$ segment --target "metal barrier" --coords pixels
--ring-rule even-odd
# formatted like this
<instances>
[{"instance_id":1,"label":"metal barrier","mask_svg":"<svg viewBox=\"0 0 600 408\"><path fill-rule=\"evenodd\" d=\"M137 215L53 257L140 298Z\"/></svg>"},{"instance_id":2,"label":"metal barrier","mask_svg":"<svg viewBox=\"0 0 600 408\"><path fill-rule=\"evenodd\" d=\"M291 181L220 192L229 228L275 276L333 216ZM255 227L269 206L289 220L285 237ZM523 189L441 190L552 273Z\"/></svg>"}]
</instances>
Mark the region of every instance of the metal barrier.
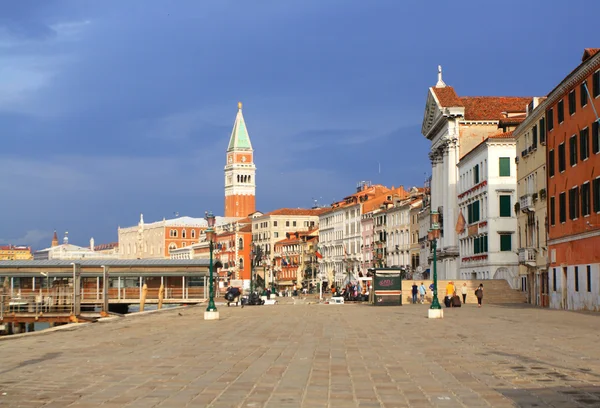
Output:
<instances>
[{"instance_id":1,"label":"metal barrier","mask_svg":"<svg viewBox=\"0 0 600 408\"><path fill-rule=\"evenodd\" d=\"M22 313L32 313L37 315L44 313L56 313L69 314L73 312L73 297L72 293L59 293L59 291L40 291L37 293L28 293L0 294L0 320L4 319L4 315L10 315Z\"/></svg>"}]
</instances>

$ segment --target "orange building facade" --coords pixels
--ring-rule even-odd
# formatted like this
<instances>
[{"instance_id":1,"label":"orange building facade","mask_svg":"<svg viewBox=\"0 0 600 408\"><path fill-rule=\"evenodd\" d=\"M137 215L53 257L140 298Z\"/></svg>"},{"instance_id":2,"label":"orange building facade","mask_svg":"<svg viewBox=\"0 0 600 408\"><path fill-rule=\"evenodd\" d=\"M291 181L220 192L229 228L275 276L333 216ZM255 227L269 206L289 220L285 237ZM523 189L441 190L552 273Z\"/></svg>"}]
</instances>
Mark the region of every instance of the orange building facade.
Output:
<instances>
[{"instance_id":1,"label":"orange building facade","mask_svg":"<svg viewBox=\"0 0 600 408\"><path fill-rule=\"evenodd\" d=\"M232 280L236 280L249 281L251 274L251 242L252 234L250 225L237 224L233 224L234 230L223 232L216 237L215 259L221 262L222 266L218 271L220 281L225 283L224 286L228 286Z\"/></svg>"},{"instance_id":2,"label":"orange building facade","mask_svg":"<svg viewBox=\"0 0 600 408\"><path fill-rule=\"evenodd\" d=\"M600 252L596 250L600 244L600 135L598 114L600 105L600 49L586 49L581 64L562 81L549 95L543 106L546 112L547 144L548 226L550 307L577 310L600 310Z\"/></svg>"}]
</instances>

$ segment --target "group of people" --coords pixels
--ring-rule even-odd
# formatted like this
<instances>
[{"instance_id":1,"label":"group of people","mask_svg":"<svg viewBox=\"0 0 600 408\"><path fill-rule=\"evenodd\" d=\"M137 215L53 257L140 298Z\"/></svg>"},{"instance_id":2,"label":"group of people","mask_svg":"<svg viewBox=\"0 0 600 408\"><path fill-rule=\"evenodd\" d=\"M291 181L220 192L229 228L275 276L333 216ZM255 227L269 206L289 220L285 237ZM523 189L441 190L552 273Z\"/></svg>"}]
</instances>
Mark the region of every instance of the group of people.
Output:
<instances>
[{"instance_id":1,"label":"group of people","mask_svg":"<svg viewBox=\"0 0 600 408\"><path fill-rule=\"evenodd\" d=\"M450 304L452 306L457 304L460 305L460 299L453 281L449 281L446 287L446 305ZM425 302L425 297L427 289L422 281L419 287L413 281L412 290L412 302L413 304ZM478 303L478 307L482 307L483 293L483 284L480 284L478 288L476 289L475 294ZM466 299L468 291L467 283L463 283L462 287L459 289L462 296L462 303L466 303ZM432 283L429 287L433 297L433 294L434 287ZM455 302L457 298L459 302Z\"/></svg>"},{"instance_id":2,"label":"group of people","mask_svg":"<svg viewBox=\"0 0 600 408\"><path fill-rule=\"evenodd\" d=\"M369 296L369 291L367 286L361 286L360 283L349 283L345 286L340 289L332 285L331 290L332 296L337 297L344 297L345 300L350 301L363 301L368 300Z\"/></svg>"}]
</instances>

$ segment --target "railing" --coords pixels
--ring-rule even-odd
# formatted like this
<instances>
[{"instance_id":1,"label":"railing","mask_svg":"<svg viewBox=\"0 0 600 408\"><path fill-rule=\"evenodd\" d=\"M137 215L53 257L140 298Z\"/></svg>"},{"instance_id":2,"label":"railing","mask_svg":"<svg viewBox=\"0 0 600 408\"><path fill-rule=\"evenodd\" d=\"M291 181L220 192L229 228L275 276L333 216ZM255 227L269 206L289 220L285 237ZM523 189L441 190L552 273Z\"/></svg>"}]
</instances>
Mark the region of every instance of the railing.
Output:
<instances>
[{"instance_id":1,"label":"railing","mask_svg":"<svg viewBox=\"0 0 600 408\"><path fill-rule=\"evenodd\" d=\"M40 291L36 293L30 292L26 293L0 294L0 319L3 319L7 315L22 313L33 313L37 314L46 313L57 313L68 314L73 311L73 300L72 293L53 291Z\"/></svg>"},{"instance_id":2,"label":"railing","mask_svg":"<svg viewBox=\"0 0 600 408\"><path fill-rule=\"evenodd\" d=\"M536 256L537 252L535 248L519 248L519 263L522 264L532 263L536 263Z\"/></svg>"},{"instance_id":3,"label":"railing","mask_svg":"<svg viewBox=\"0 0 600 408\"><path fill-rule=\"evenodd\" d=\"M532 194L526 194L520 197L520 207L521 211L525 212L529 212L534 211L533 202L533 198Z\"/></svg>"}]
</instances>

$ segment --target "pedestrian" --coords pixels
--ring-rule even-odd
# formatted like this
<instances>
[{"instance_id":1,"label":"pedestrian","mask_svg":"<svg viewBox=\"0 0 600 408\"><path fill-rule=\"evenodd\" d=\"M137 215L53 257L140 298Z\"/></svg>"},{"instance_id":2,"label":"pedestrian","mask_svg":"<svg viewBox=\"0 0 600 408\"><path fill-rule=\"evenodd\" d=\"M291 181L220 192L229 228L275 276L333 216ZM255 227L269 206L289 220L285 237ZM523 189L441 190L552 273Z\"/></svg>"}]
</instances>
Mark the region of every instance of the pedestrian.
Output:
<instances>
[{"instance_id":1,"label":"pedestrian","mask_svg":"<svg viewBox=\"0 0 600 408\"><path fill-rule=\"evenodd\" d=\"M483 293L483 284L480 284L476 291L475 290L475 294L477 298L478 303L478 307L481 307L482 305Z\"/></svg>"},{"instance_id":2,"label":"pedestrian","mask_svg":"<svg viewBox=\"0 0 600 408\"><path fill-rule=\"evenodd\" d=\"M434 285L432 282L429 287L429 288L431 292L431 296L433 300L434 294Z\"/></svg>"},{"instance_id":3,"label":"pedestrian","mask_svg":"<svg viewBox=\"0 0 600 408\"><path fill-rule=\"evenodd\" d=\"M445 303L446 307L451 307L451 302L452 298L455 294L455 289L454 285L452 281L447 282L446 291Z\"/></svg>"},{"instance_id":4,"label":"pedestrian","mask_svg":"<svg viewBox=\"0 0 600 408\"><path fill-rule=\"evenodd\" d=\"M412 303L414 304L418 303L417 302L418 287L415 282L413 282L412 289Z\"/></svg>"},{"instance_id":5,"label":"pedestrian","mask_svg":"<svg viewBox=\"0 0 600 408\"><path fill-rule=\"evenodd\" d=\"M426 288L423 281L419 287L420 300L421 304L424 304L425 300L426 290Z\"/></svg>"},{"instance_id":6,"label":"pedestrian","mask_svg":"<svg viewBox=\"0 0 600 408\"><path fill-rule=\"evenodd\" d=\"M467 284L465 283L463 283L463 285L461 289L462 292L463 304L466 304L467 288Z\"/></svg>"}]
</instances>

